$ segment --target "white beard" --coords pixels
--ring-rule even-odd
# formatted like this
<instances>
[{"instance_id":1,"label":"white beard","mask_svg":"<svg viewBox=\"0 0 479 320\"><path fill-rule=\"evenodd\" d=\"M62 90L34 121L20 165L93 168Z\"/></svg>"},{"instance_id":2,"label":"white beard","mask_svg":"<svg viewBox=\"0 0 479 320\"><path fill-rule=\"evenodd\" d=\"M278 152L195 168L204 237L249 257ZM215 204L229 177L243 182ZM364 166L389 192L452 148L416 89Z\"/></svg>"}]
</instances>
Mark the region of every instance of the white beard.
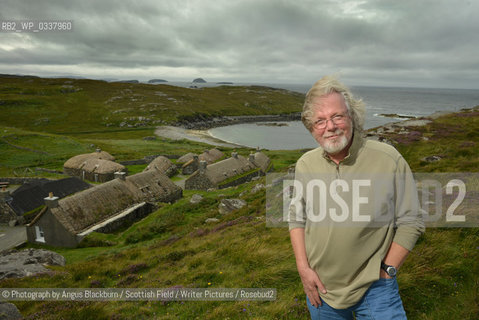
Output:
<instances>
[{"instance_id":1,"label":"white beard","mask_svg":"<svg viewBox=\"0 0 479 320\"><path fill-rule=\"evenodd\" d=\"M348 144L350 139L348 139L345 135L343 130L338 129L333 133L335 134L329 134L329 136L334 135L338 135L339 137L333 140L328 140L326 139L321 146L326 152L326 153L331 154L333 155L338 153L344 149ZM325 137L324 134L323 137Z\"/></svg>"}]
</instances>

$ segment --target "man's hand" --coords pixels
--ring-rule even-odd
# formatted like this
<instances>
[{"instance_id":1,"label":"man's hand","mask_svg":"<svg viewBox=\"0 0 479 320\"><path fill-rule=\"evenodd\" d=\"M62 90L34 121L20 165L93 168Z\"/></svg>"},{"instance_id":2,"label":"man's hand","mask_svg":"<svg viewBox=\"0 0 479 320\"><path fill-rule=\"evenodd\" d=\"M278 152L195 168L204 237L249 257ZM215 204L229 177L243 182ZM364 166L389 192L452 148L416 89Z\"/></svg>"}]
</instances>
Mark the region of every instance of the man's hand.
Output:
<instances>
[{"instance_id":1,"label":"man's hand","mask_svg":"<svg viewBox=\"0 0 479 320\"><path fill-rule=\"evenodd\" d=\"M295 228L290 231L290 235L293 248L295 255L298 272L303 284L304 290L310 301L313 306L317 307L322 304L319 296L318 289L321 293L326 294L327 292L324 286L316 272L310 267L308 261L306 253L305 244L304 228Z\"/></svg>"},{"instance_id":2,"label":"man's hand","mask_svg":"<svg viewBox=\"0 0 479 320\"><path fill-rule=\"evenodd\" d=\"M328 293L327 292L324 286L316 272L309 267L301 270L298 270L303 284L304 290L310 301L313 306L318 307L318 305L322 305L319 295L318 290L324 294Z\"/></svg>"}]
</instances>

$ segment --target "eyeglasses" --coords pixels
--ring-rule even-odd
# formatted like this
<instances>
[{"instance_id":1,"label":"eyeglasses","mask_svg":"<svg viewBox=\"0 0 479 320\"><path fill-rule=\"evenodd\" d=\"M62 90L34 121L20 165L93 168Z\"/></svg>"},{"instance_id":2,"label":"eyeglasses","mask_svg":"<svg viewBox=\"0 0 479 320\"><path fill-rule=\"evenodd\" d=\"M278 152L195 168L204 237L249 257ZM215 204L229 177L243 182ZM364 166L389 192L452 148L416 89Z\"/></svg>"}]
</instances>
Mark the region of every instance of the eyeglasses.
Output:
<instances>
[{"instance_id":1,"label":"eyeglasses","mask_svg":"<svg viewBox=\"0 0 479 320\"><path fill-rule=\"evenodd\" d=\"M333 124L338 125L344 124L347 121L348 115L344 114L339 114L334 116L329 119L320 119L316 120L313 124L314 128L318 129L322 129L326 128L328 120L329 122L330 120Z\"/></svg>"}]
</instances>

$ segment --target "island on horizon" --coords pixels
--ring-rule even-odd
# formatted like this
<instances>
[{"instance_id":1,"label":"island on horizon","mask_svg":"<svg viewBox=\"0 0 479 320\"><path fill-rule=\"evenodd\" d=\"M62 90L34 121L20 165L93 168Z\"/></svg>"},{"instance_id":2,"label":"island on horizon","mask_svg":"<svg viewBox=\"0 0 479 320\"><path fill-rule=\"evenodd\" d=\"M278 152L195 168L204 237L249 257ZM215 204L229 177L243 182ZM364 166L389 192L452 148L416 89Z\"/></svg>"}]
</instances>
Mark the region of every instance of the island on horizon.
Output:
<instances>
[{"instance_id":1,"label":"island on horizon","mask_svg":"<svg viewBox=\"0 0 479 320\"><path fill-rule=\"evenodd\" d=\"M169 81L162 79L152 79L148 81L149 84L156 83L164 83Z\"/></svg>"}]
</instances>

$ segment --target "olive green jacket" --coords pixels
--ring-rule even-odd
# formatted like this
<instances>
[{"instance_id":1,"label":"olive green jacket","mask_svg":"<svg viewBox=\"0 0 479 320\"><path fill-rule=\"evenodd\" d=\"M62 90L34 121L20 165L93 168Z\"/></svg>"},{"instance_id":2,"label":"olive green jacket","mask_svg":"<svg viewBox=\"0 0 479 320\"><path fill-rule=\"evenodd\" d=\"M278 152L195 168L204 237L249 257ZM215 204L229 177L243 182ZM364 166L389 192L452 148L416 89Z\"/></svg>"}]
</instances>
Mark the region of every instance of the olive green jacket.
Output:
<instances>
[{"instance_id":1,"label":"olive green jacket","mask_svg":"<svg viewBox=\"0 0 479 320\"><path fill-rule=\"evenodd\" d=\"M347 157L337 165L327 155L320 147L304 154L296 163L295 177L296 187L290 207L289 228L304 228L306 251L310 267L314 269L327 289L327 294L320 293L322 299L332 307L341 309L349 307L357 303L372 283L379 279L381 261L385 256L393 241L411 251L417 239L425 229L419 204L415 182L409 166L396 149L387 144L362 138L356 133Z\"/></svg>"}]
</instances>

